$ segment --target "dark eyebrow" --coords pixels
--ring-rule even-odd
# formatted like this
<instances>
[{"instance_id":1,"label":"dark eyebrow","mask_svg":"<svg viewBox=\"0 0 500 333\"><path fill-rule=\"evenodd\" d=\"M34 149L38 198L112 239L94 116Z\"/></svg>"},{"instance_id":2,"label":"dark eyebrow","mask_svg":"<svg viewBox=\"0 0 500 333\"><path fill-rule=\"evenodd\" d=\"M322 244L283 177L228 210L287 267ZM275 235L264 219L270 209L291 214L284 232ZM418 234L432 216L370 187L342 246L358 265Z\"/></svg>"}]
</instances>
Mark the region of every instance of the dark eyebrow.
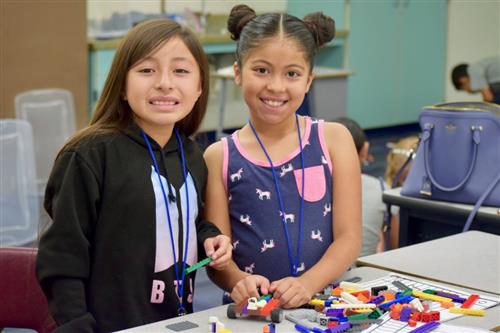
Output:
<instances>
[{"instance_id":1,"label":"dark eyebrow","mask_svg":"<svg viewBox=\"0 0 500 333\"><path fill-rule=\"evenodd\" d=\"M151 61L156 63L160 62L154 57L150 56L146 56L135 63L132 67L147 61ZM180 62L186 62L192 64L194 63L191 60L191 59L184 57L175 57L171 59L173 60L171 61Z\"/></svg>"},{"instance_id":2,"label":"dark eyebrow","mask_svg":"<svg viewBox=\"0 0 500 333\"><path fill-rule=\"evenodd\" d=\"M250 64L255 65L259 65L257 64L262 63L270 67L272 67L272 64L266 60L262 59L257 59L259 60L255 60ZM284 67L287 68L297 68L301 70L305 70L305 67L298 64L291 64Z\"/></svg>"},{"instance_id":3,"label":"dark eyebrow","mask_svg":"<svg viewBox=\"0 0 500 333\"><path fill-rule=\"evenodd\" d=\"M171 60L176 61L185 61L190 62L192 61L188 58L184 57L175 57Z\"/></svg>"}]
</instances>

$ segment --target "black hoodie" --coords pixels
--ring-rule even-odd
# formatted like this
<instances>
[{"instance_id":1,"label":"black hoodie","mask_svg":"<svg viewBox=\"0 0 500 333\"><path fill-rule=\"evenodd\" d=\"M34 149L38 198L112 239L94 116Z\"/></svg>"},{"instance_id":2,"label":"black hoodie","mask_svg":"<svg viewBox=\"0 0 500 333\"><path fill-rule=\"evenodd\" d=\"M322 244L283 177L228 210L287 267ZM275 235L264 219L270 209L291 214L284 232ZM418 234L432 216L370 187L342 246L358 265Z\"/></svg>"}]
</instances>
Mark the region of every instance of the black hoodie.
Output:
<instances>
[{"instance_id":1,"label":"black hoodie","mask_svg":"<svg viewBox=\"0 0 500 333\"><path fill-rule=\"evenodd\" d=\"M97 135L85 139L72 149L63 153L55 163L46 189L44 206L54 222L40 240L37 262L37 277L48 299L51 312L59 325L58 332L109 332L166 319L177 315L179 301L174 286L176 282L173 261L172 246L163 197L147 146L137 126L133 125L122 133ZM162 176L166 193L168 200L179 275L183 258L185 237L182 220L186 218L186 198L179 146L173 133L170 139L163 149L149 137ZM187 267L198 261L197 250L204 257L203 240L221 233L212 223L200 219L207 176L207 170L200 150L196 143L182 136L182 140L188 176L191 225ZM188 312L192 312L192 296L194 273L186 276L183 302Z\"/></svg>"}]
</instances>

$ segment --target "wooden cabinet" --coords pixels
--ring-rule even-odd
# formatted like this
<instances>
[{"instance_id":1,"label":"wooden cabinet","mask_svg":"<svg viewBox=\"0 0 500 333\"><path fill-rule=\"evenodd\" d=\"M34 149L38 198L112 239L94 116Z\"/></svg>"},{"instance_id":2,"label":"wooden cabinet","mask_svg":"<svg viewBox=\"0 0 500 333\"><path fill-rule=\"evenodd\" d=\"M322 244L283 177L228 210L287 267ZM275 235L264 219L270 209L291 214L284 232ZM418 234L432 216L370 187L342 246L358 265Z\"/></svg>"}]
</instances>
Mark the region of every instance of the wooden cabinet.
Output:
<instances>
[{"instance_id":1,"label":"wooden cabinet","mask_svg":"<svg viewBox=\"0 0 500 333\"><path fill-rule=\"evenodd\" d=\"M87 84L86 27L85 2L81 1L0 1L0 108L0 118L15 118L15 111L14 100L16 95L29 90L51 88L62 88L71 91L74 97L77 126L80 128L88 124Z\"/></svg>"},{"instance_id":2,"label":"wooden cabinet","mask_svg":"<svg viewBox=\"0 0 500 333\"><path fill-rule=\"evenodd\" d=\"M348 55L349 69L355 73L349 80L348 93L348 115L356 120L365 128L372 128L416 122L421 108L427 105L441 102L444 97L445 42L447 9L446 0L405 0L375 1L351 0L349 9L350 13Z\"/></svg>"}]
</instances>

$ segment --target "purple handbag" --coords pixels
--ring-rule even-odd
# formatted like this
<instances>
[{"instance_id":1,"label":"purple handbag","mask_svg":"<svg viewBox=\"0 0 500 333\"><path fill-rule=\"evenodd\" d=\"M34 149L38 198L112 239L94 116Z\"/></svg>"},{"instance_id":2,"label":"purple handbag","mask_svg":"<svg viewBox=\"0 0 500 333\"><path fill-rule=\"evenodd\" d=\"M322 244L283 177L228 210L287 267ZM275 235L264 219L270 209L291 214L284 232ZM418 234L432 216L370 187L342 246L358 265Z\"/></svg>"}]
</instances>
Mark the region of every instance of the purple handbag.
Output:
<instances>
[{"instance_id":1,"label":"purple handbag","mask_svg":"<svg viewBox=\"0 0 500 333\"><path fill-rule=\"evenodd\" d=\"M500 207L500 106L495 104L476 102L461 102L441 104L424 108L420 115L419 120L421 129L420 142L416 155L406 180L401 191L402 195L414 197L470 204L475 205L463 230L468 229L477 210L483 204L489 206Z\"/></svg>"}]
</instances>

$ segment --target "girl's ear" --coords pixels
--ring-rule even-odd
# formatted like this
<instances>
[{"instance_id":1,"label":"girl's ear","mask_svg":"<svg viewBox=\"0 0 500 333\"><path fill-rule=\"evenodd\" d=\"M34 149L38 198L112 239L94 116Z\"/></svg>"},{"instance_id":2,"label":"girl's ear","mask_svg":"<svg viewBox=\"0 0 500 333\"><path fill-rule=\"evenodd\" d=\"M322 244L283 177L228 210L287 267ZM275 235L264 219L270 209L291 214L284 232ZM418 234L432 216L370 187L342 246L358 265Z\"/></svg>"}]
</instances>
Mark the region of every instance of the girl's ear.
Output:
<instances>
[{"instance_id":1,"label":"girl's ear","mask_svg":"<svg viewBox=\"0 0 500 333\"><path fill-rule=\"evenodd\" d=\"M365 141L359 153L359 158L361 163L368 160L369 158L369 142L367 141Z\"/></svg>"},{"instance_id":2,"label":"girl's ear","mask_svg":"<svg viewBox=\"0 0 500 333\"><path fill-rule=\"evenodd\" d=\"M201 96L202 92L202 88L201 81L198 86L198 88L197 92L198 98Z\"/></svg>"},{"instance_id":3,"label":"girl's ear","mask_svg":"<svg viewBox=\"0 0 500 333\"><path fill-rule=\"evenodd\" d=\"M310 72L312 73L309 75L306 87L306 93L309 92L311 85L315 77L314 73Z\"/></svg>"},{"instance_id":4,"label":"girl's ear","mask_svg":"<svg viewBox=\"0 0 500 333\"><path fill-rule=\"evenodd\" d=\"M239 67L237 62L235 62L233 63L233 67L235 78L235 83L239 86L241 86L241 71Z\"/></svg>"}]
</instances>

